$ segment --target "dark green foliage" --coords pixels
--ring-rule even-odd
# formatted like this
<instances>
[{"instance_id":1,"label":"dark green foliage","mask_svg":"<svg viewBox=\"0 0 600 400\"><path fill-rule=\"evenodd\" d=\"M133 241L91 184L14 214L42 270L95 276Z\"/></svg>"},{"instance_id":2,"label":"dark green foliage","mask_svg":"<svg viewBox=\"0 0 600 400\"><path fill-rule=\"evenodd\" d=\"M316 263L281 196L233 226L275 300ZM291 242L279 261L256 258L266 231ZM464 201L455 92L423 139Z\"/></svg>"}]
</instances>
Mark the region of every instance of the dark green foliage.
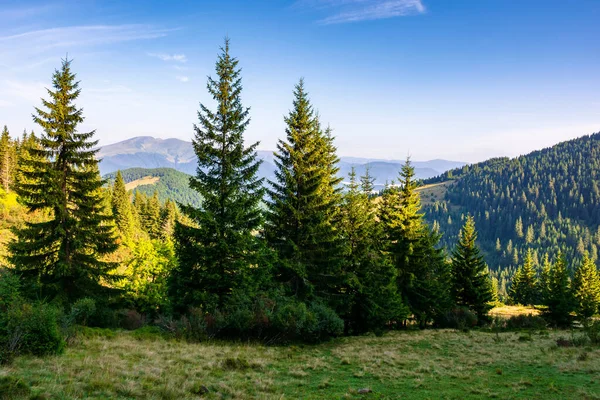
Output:
<instances>
[{"instance_id":1,"label":"dark green foliage","mask_svg":"<svg viewBox=\"0 0 600 400\"><path fill-rule=\"evenodd\" d=\"M340 228L344 245L344 280L346 284L343 308L341 314L346 323L346 333L357 334L371 330L380 331L391 321L404 320L407 316L407 312L397 292L395 268L383 253L384 245L381 226L376 219L376 205L369 195L372 190L373 180L368 174L361 178L361 185L357 180L354 168L350 175L350 182L343 197Z\"/></svg>"},{"instance_id":2,"label":"dark green foliage","mask_svg":"<svg viewBox=\"0 0 600 400\"><path fill-rule=\"evenodd\" d=\"M200 208L180 204L181 212L190 219L190 224L176 223L174 236L179 265L173 272L170 283L170 295L177 309L182 310L189 306L202 305L210 309L224 305L231 294L238 290L248 292L252 290L253 276L268 274L263 265L258 264L261 254L261 242L255 234L262 223L262 216L259 205L263 196L262 180L256 177L260 163L256 155L257 142L245 148L243 135L249 122L248 110L242 106L240 95L242 88L238 61L229 54L229 42L227 39L216 64L217 80L208 79L207 89L217 104L216 112L201 104L198 114L199 124L195 126L194 150L198 158L198 167L196 176L190 179L190 187L198 192L203 200Z\"/></svg>"},{"instance_id":3,"label":"dark green foliage","mask_svg":"<svg viewBox=\"0 0 600 400\"><path fill-rule=\"evenodd\" d=\"M478 323L478 319L477 314L470 309L466 307L457 307L452 309L445 312L438 321L438 325L443 328L449 328L462 330L469 329L475 327Z\"/></svg>"},{"instance_id":4,"label":"dark green foliage","mask_svg":"<svg viewBox=\"0 0 600 400\"><path fill-rule=\"evenodd\" d=\"M544 303L548 307L545 316L553 325L563 327L570 326L572 318L570 314L574 308L574 300L570 285L569 273L567 267L566 261L563 255L559 254L556 261L545 273L544 281L546 285Z\"/></svg>"},{"instance_id":5,"label":"dark green foliage","mask_svg":"<svg viewBox=\"0 0 600 400\"><path fill-rule=\"evenodd\" d=\"M17 238L10 246L12 253L11 260L29 287L38 287L40 296L72 301L83 296L99 296L106 291L103 283L113 279L110 271L115 268L114 264L103 261L102 257L112 253L116 248L110 216L105 213L102 192L103 181L99 177L94 148L98 142L91 140L95 132L81 133L76 129L83 120L82 110L75 107L74 102L80 95L79 85L70 69L70 61L64 60L60 71L55 71L53 78L53 90L48 90L49 101L43 100L44 109L37 108L33 119L44 131L39 148L28 149L33 156L19 165L22 176L15 188L23 203L32 211L47 211L51 215L44 222L26 222L23 227L15 230Z\"/></svg>"},{"instance_id":6,"label":"dark green foliage","mask_svg":"<svg viewBox=\"0 0 600 400\"><path fill-rule=\"evenodd\" d=\"M341 273L342 248L338 232L338 207L341 201L339 185L340 179L335 176L337 172L335 150L329 130L323 131L308 98L302 79L295 87L293 108L285 119L286 125L286 140L279 140L275 154L276 178L268 192L269 198L265 236L268 243L277 253L278 260L275 272L277 281L285 285L289 293L301 299L322 298L328 304L338 308L342 302L340 291L343 277Z\"/></svg>"},{"instance_id":7,"label":"dark green foliage","mask_svg":"<svg viewBox=\"0 0 600 400\"><path fill-rule=\"evenodd\" d=\"M83 298L76 301L71 307L69 315L69 319L75 324L86 326L88 325L88 321L93 317L96 312L96 303L94 299L88 298Z\"/></svg>"},{"instance_id":8,"label":"dark green foliage","mask_svg":"<svg viewBox=\"0 0 600 400\"><path fill-rule=\"evenodd\" d=\"M484 260L476 243L477 234L473 217L468 216L462 230L458 244L452 254L452 283L451 288L454 299L457 305L467 307L476 313L480 322L486 319L487 313L491 307L489 304L492 300L491 280L488 273Z\"/></svg>"},{"instance_id":9,"label":"dark green foliage","mask_svg":"<svg viewBox=\"0 0 600 400\"><path fill-rule=\"evenodd\" d=\"M531 250L529 250L523 264L516 272L513 277L510 292L512 302L516 304L529 305L533 305L540 300L539 285L533 259L533 254Z\"/></svg>"},{"instance_id":10,"label":"dark green foliage","mask_svg":"<svg viewBox=\"0 0 600 400\"><path fill-rule=\"evenodd\" d=\"M547 322L543 317L535 315L530 314L526 315L520 315L512 316L505 321L505 328L511 330L521 329L542 330L547 327Z\"/></svg>"},{"instance_id":11,"label":"dark green foliage","mask_svg":"<svg viewBox=\"0 0 600 400\"><path fill-rule=\"evenodd\" d=\"M424 327L429 323L442 317L451 307L452 303L449 291L450 285L450 270L446 260L445 251L438 246L440 235L429 228L424 221L421 209L420 197L416 190L417 184L414 178L414 170L408 158L400 173L400 187L387 187L382 196L379 218L383 227L385 248L396 270L398 291L402 296L402 300L409 308L420 327Z\"/></svg>"},{"instance_id":12,"label":"dark green foliage","mask_svg":"<svg viewBox=\"0 0 600 400\"><path fill-rule=\"evenodd\" d=\"M600 180L600 132L561 143L551 147L512 159L505 158L493 159L449 172L453 174L453 184L448 186L445 199L427 206L425 210L429 223L437 223L444 234L442 242L448 248L458 239L460 225L447 220L457 221L469 212L474 218L479 231L479 242L488 262L492 269L501 268L500 274L509 279L516 267L514 256L523 259L529 249L540 259L546 251L554 255L560 250L570 261L579 262L586 251L596 260L600 246ZM496 250L497 241L501 243L501 248ZM443 181L448 177L443 175L438 181ZM426 180L429 184L435 180Z\"/></svg>"},{"instance_id":13,"label":"dark green foliage","mask_svg":"<svg viewBox=\"0 0 600 400\"><path fill-rule=\"evenodd\" d=\"M573 280L571 285L574 299L574 310L578 318L585 323L598 312L600 304L600 277L595 262L586 254L580 265L576 268Z\"/></svg>"}]
</instances>

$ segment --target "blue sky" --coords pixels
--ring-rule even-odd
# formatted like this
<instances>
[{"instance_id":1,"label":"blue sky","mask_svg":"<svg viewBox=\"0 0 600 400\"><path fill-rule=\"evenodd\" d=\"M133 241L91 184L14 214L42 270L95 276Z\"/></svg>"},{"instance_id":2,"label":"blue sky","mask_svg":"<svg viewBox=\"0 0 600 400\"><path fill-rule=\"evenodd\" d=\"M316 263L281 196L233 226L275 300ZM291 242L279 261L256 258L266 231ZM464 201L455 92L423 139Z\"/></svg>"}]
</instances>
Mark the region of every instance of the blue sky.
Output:
<instances>
[{"instance_id":1,"label":"blue sky","mask_svg":"<svg viewBox=\"0 0 600 400\"><path fill-rule=\"evenodd\" d=\"M302 76L323 121L334 129L340 155L401 159L410 153L417 160L440 158L475 161L501 155L513 156L600 130L600 1L510 0L387 0L141 1L0 1L0 124L7 124L13 134L36 128L30 118L34 106L38 106L54 70L68 52L83 89L79 104L87 117L83 129L96 129L101 145L136 136L174 137L191 140L199 102L211 104L205 89L207 75L212 74L218 49L227 34L232 40L232 53L239 58L243 72L243 102L251 108L252 121L246 136L248 141L261 140L261 149L274 149L277 138L284 136L283 116L291 106L293 86Z\"/></svg>"}]
</instances>

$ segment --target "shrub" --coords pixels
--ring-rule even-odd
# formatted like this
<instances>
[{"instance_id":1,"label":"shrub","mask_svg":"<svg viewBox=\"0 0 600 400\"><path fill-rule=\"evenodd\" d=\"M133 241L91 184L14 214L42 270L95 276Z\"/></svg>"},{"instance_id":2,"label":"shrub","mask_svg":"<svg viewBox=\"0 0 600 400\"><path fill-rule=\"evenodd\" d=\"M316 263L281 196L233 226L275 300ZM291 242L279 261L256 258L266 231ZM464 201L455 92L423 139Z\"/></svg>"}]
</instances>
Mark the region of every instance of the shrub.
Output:
<instances>
[{"instance_id":1,"label":"shrub","mask_svg":"<svg viewBox=\"0 0 600 400\"><path fill-rule=\"evenodd\" d=\"M6 313L10 305L16 301L20 298L20 281L17 275L6 269L0 268L0 324L1 322L2 315Z\"/></svg>"},{"instance_id":2,"label":"shrub","mask_svg":"<svg viewBox=\"0 0 600 400\"><path fill-rule=\"evenodd\" d=\"M60 353L64 350L65 342L59 324L61 314L58 309L50 305L42 303L28 304L29 303L17 302L8 310L6 329L9 337L20 337L19 344L14 347L18 348L16 352L29 354L40 356Z\"/></svg>"},{"instance_id":3,"label":"shrub","mask_svg":"<svg viewBox=\"0 0 600 400\"><path fill-rule=\"evenodd\" d=\"M78 300L72 305L70 314L70 318L72 322L80 325L87 326L88 322L93 316L96 312L96 303L94 299L88 298L83 298Z\"/></svg>"},{"instance_id":4,"label":"shrub","mask_svg":"<svg viewBox=\"0 0 600 400\"><path fill-rule=\"evenodd\" d=\"M330 308L320 303L312 303L310 306L309 311L312 315L311 320L312 324L306 327L306 337L312 341L321 341L341 335L344 331L344 321Z\"/></svg>"},{"instance_id":5,"label":"shrub","mask_svg":"<svg viewBox=\"0 0 600 400\"><path fill-rule=\"evenodd\" d=\"M449 328L463 330L469 329L478 325L478 320L477 315L469 309L465 307L457 307L446 313L443 317L440 322L440 326L443 328Z\"/></svg>"},{"instance_id":6,"label":"shrub","mask_svg":"<svg viewBox=\"0 0 600 400\"><path fill-rule=\"evenodd\" d=\"M526 315L520 315L512 316L506 320L505 325L506 329L525 329L542 330L547 327L547 323L545 319L539 316L530 314Z\"/></svg>"},{"instance_id":7,"label":"shrub","mask_svg":"<svg viewBox=\"0 0 600 400\"><path fill-rule=\"evenodd\" d=\"M146 318L141 314L135 310L124 310L121 312L120 325L123 329L132 330L138 329L146 324Z\"/></svg>"},{"instance_id":8,"label":"shrub","mask_svg":"<svg viewBox=\"0 0 600 400\"><path fill-rule=\"evenodd\" d=\"M600 321L596 321L588 325L585 329L587 335L591 343L595 345L600 345Z\"/></svg>"}]
</instances>

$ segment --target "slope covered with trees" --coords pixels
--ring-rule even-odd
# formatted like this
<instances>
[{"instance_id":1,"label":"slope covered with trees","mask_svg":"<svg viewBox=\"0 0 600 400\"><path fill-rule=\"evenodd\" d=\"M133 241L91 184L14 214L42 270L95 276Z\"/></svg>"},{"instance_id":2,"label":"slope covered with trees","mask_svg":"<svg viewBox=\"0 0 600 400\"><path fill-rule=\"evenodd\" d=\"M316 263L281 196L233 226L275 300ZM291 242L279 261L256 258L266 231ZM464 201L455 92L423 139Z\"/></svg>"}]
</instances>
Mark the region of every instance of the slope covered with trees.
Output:
<instances>
[{"instance_id":1,"label":"slope covered with trees","mask_svg":"<svg viewBox=\"0 0 600 400\"><path fill-rule=\"evenodd\" d=\"M189 187L189 183L190 175L171 168L158 168L154 169L138 168L133 168L120 171L124 183L128 184L148 177L159 178L153 182L145 184L143 182L131 190L134 194L138 192L150 197L156 192L160 201L164 202L169 199L176 202L188 205L199 206L201 202L201 196ZM116 179L117 171L104 176L111 184Z\"/></svg>"},{"instance_id":2,"label":"slope covered with trees","mask_svg":"<svg viewBox=\"0 0 600 400\"><path fill-rule=\"evenodd\" d=\"M425 210L428 221L445 234L441 242L446 246L455 242L463 220L468 212L473 216L479 231L479 242L485 254L487 262L492 269L506 270L509 275L525 260L528 249L532 250L531 256L535 265L539 266L545 254L555 255L560 249L566 258L574 262L570 269L588 252L593 259L597 259L600 240L600 132L566 142L513 159L499 158L453 170L437 178L425 181L431 183L454 179L452 184L448 185L444 199L428 205Z\"/></svg>"}]
</instances>

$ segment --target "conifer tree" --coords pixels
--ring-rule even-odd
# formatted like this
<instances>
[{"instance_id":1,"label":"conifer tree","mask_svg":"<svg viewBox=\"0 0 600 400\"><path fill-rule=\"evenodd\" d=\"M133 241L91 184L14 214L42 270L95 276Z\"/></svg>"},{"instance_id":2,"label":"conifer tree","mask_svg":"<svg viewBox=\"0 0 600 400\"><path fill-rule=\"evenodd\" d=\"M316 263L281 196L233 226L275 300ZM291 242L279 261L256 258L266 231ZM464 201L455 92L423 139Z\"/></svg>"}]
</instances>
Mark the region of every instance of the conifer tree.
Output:
<instances>
[{"instance_id":1,"label":"conifer tree","mask_svg":"<svg viewBox=\"0 0 600 400\"><path fill-rule=\"evenodd\" d=\"M304 299L315 295L326 300L329 304L333 304L340 286L341 246L336 224L336 210L340 202L337 173L335 150L330 133L322 130L318 119L311 105L304 87L304 83L302 79L295 87L293 109L285 119L287 140L279 140L275 154L276 178L268 191L269 199L265 237L278 256L276 278L281 282L294 294Z\"/></svg>"},{"instance_id":2,"label":"conifer tree","mask_svg":"<svg viewBox=\"0 0 600 400\"><path fill-rule=\"evenodd\" d=\"M556 260L548 272L547 281L546 296L543 303L548 307L546 315L551 322L557 326L568 326L572 323L570 314L574 308L574 301L571 289L569 274L566 261L563 255L559 252Z\"/></svg>"},{"instance_id":3,"label":"conifer tree","mask_svg":"<svg viewBox=\"0 0 600 400\"><path fill-rule=\"evenodd\" d=\"M530 305L534 305L539 299L539 293L538 291L539 285L533 259L533 251L528 249L523 265L516 271L513 277L510 292L511 299L515 304Z\"/></svg>"},{"instance_id":4,"label":"conifer tree","mask_svg":"<svg viewBox=\"0 0 600 400\"><path fill-rule=\"evenodd\" d=\"M585 254L584 259L575 271L574 278L572 284L573 295L575 300L575 311L578 318L585 323L598 312L600 304L600 276L596 266L594 260L590 258L588 254Z\"/></svg>"},{"instance_id":5,"label":"conifer tree","mask_svg":"<svg viewBox=\"0 0 600 400\"><path fill-rule=\"evenodd\" d=\"M115 180L112 191L111 206L114 219L117 227L122 236L127 239L131 238L134 232L135 226L135 220L132 211L130 196L126 189L121 172L118 170Z\"/></svg>"},{"instance_id":6,"label":"conifer tree","mask_svg":"<svg viewBox=\"0 0 600 400\"><path fill-rule=\"evenodd\" d=\"M350 182L344 195L341 210L341 230L344 242L344 274L347 287L344 291L346 299L345 308L341 314L346 323L346 332L356 334L371 330L377 331L383 329L388 322L406 318L407 312L398 294L395 280L395 268L383 254L382 230L376 220L376 210L374 202L368 197L373 188L373 180L367 172L358 183L354 167L349 177Z\"/></svg>"},{"instance_id":7,"label":"conifer tree","mask_svg":"<svg viewBox=\"0 0 600 400\"><path fill-rule=\"evenodd\" d=\"M384 230L387 251L396 269L398 290L402 297L403 301L409 308L422 328L437 317L442 315L450 306L449 288L449 271L443 250L438 247L440 235L431 230L425 223L421 211L420 196L416 190L417 186L414 170L408 158L400 173L400 187L387 187L384 191L380 212L380 220Z\"/></svg>"},{"instance_id":8,"label":"conifer tree","mask_svg":"<svg viewBox=\"0 0 600 400\"><path fill-rule=\"evenodd\" d=\"M17 163L17 143L11 139L8 129L5 125L0 136L0 185L6 193L9 193L13 184L15 171Z\"/></svg>"},{"instance_id":9,"label":"conifer tree","mask_svg":"<svg viewBox=\"0 0 600 400\"><path fill-rule=\"evenodd\" d=\"M176 221L177 221L178 213L177 207L175 203L169 199L165 203L161 210L161 236L163 240L171 240L173 234Z\"/></svg>"},{"instance_id":10,"label":"conifer tree","mask_svg":"<svg viewBox=\"0 0 600 400\"><path fill-rule=\"evenodd\" d=\"M104 182L100 177L94 148L98 142L92 140L95 131L80 133L77 128L84 119L82 112L74 103L80 95L79 83L72 72L70 60L64 60L61 68L53 74L53 90L47 89L50 100L43 100L44 109L38 108L32 119L44 130L39 147L28 149L32 155L21 170L22 178L15 189L22 201L31 211L43 210L49 212L49 218L42 222L26 222L24 226L15 230L17 239L11 243L12 262L25 280L32 286L38 286L42 295L71 301L84 296L100 296L107 288L102 285L115 277L109 273L116 266L102 259L115 250L116 246L110 215L105 214L102 187Z\"/></svg>"},{"instance_id":11,"label":"conifer tree","mask_svg":"<svg viewBox=\"0 0 600 400\"><path fill-rule=\"evenodd\" d=\"M452 292L457 305L467 307L476 313L480 321L486 319L488 311L492 307L488 304L493 301L491 290L490 278L487 272L487 268L480 251L476 244L477 234L473 217L468 216L461 230L458 244L452 254Z\"/></svg>"},{"instance_id":12,"label":"conifer tree","mask_svg":"<svg viewBox=\"0 0 600 400\"><path fill-rule=\"evenodd\" d=\"M208 78L207 90L218 105L215 111L200 103L199 124L195 126L193 145L198 161L196 176L190 178L190 186L202 196L203 202L199 208L180 204L180 211L193 222L189 226L177 222L174 235L178 264L170 279L170 293L176 307L181 310L188 306L202 305L210 309L224 305L236 290L244 291L250 299L253 295L250 288L252 273L260 262L261 242L255 233L262 224L262 215L259 206L263 196L262 180L256 176L260 165L256 151L258 143L244 147L244 133L249 123L249 109L242 106L241 97L242 85L238 60L230 55L229 42L227 38L216 63L217 79Z\"/></svg>"}]
</instances>

